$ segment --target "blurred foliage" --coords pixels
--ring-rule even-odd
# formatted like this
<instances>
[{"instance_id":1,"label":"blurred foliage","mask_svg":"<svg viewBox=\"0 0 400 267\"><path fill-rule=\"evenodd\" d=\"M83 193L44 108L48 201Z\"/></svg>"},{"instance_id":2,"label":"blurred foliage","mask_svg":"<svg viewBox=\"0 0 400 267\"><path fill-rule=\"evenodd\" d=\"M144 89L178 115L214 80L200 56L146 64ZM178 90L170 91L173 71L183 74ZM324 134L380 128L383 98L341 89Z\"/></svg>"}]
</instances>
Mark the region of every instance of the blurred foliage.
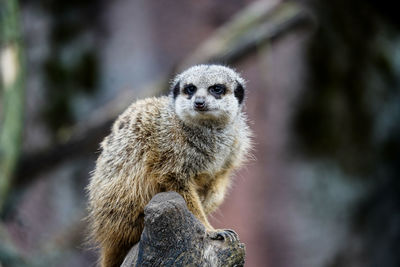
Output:
<instances>
[{"instance_id":1,"label":"blurred foliage","mask_svg":"<svg viewBox=\"0 0 400 267\"><path fill-rule=\"evenodd\" d=\"M388 65L387 58L374 48L376 44L372 41L376 35L376 26L367 10L360 8L358 3L343 1L336 1L333 3L317 2L315 6L317 13L320 27L310 45L308 51L311 69L310 86L304 95L296 121L296 130L300 137L303 150L314 157L330 157L339 162L347 171L368 173L376 159L374 158L375 150L372 140L373 114L368 102L368 77L374 67L378 72L382 71L374 64L379 60L384 64Z\"/></svg>"},{"instance_id":2,"label":"blurred foliage","mask_svg":"<svg viewBox=\"0 0 400 267\"><path fill-rule=\"evenodd\" d=\"M0 215L3 210L4 203L9 193L15 168L20 152L23 123L25 69L20 23L20 14L18 2L17 0L0 1L0 92L1 96L0 113ZM0 266L4 263L9 263L14 266L23 266L19 255L14 247L10 245L9 239L2 223L0 221Z\"/></svg>"},{"instance_id":3,"label":"blurred foliage","mask_svg":"<svg viewBox=\"0 0 400 267\"><path fill-rule=\"evenodd\" d=\"M99 69L99 62L95 47L94 40L90 36L91 32L98 30L100 23L98 15L101 2L97 0L79 1L67 1L43 0L41 3L43 8L51 17L52 22L50 32L50 51L49 56L45 61L43 66L46 84L46 99L53 99L43 107L43 114L49 126L56 134L60 130L67 128L75 123L75 119L73 115L72 105L75 96L82 94L85 95L92 95L98 89Z\"/></svg>"},{"instance_id":4,"label":"blurred foliage","mask_svg":"<svg viewBox=\"0 0 400 267\"><path fill-rule=\"evenodd\" d=\"M380 5L377 13L374 6L364 1L341 1L312 1L311 6L318 18L319 28L310 42L308 52L310 72L308 83L299 103L299 108L294 120L294 128L297 135L297 142L304 154L313 159L325 159L335 161L351 177L355 177L370 188L369 193L359 202L352 220L352 241L339 253L331 266L400 266L400 255L392 253L400 246L400 178L400 138L400 64L400 35L398 29L388 22L393 21L393 17L385 18L385 8Z\"/></svg>"},{"instance_id":5,"label":"blurred foliage","mask_svg":"<svg viewBox=\"0 0 400 267\"><path fill-rule=\"evenodd\" d=\"M74 119L72 115L71 105L72 99L77 93L92 94L97 89L98 73L98 62L96 54L92 51L85 51L74 64L68 65L64 64L57 56L57 51L55 51L54 56L48 59L45 64L44 67L46 78L48 85L46 92L47 99L53 99L48 105L44 107L44 114L50 126L55 130L74 124Z\"/></svg>"},{"instance_id":6,"label":"blurred foliage","mask_svg":"<svg viewBox=\"0 0 400 267\"><path fill-rule=\"evenodd\" d=\"M26 262L23 259L19 253L17 248L11 244L13 244L6 232L2 229L4 227L0 227L0 240L2 240L2 242L0 242L0 266L9 267L22 267L27 266Z\"/></svg>"},{"instance_id":7,"label":"blurred foliage","mask_svg":"<svg viewBox=\"0 0 400 267\"><path fill-rule=\"evenodd\" d=\"M374 177L373 172L379 167L397 168L398 159L397 154L400 149L399 132L400 110L396 107L399 103L399 90L400 82L398 61L399 57L399 33L390 26L381 22L380 18L368 4L359 2L337 1L330 3L317 2L314 6L321 26L310 43L308 52L311 72L307 89L302 98L294 124L300 146L309 156L314 157L330 158L340 163L343 169L356 176L365 178Z\"/></svg>"},{"instance_id":8,"label":"blurred foliage","mask_svg":"<svg viewBox=\"0 0 400 267\"><path fill-rule=\"evenodd\" d=\"M1 98L2 103L0 107L0 169L0 211L2 210L4 202L8 194L17 160L20 152L23 122L24 98L24 65L21 32L19 21L20 20L18 1L11 1L0 2L0 56L1 60L0 71L1 80L0 86Z\"/></svg>"}]
</instances>

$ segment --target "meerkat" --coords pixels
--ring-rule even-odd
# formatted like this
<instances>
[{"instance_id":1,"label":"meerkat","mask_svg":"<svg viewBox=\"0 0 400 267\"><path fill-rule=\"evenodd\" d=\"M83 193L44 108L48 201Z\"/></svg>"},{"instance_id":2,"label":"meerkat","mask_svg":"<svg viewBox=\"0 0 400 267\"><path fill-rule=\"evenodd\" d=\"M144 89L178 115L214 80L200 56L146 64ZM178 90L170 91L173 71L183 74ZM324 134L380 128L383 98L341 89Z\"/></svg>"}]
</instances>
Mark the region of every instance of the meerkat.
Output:
<instances>
[{"instance_id":1,"label":"meerkat","mask_svg":"<svg viewBox=\"0 0 400 267\"><path fill-rule=\"evenodd\" d=\"M112 127L111 133L101 144L101 152L88 186L89 200L89 218L92 237L100 245L101 251L100 263L102 267L120 266L129 249L138 242L144 226L144 207L156 193L166 191L176 191L184 198L190 211L202 222L211 237L220 238L232 233L228 230L215 230L207 220L207 215L216 209L222 202L230 181L230 174L242 164L251 147L251 134L243 108L245 93L245 82L238 73L228 67L217 65L196 65L176 76L172 83L170 95L156 98L149 98L137 101L118 117Z\"/></svg>"}]
</instances>

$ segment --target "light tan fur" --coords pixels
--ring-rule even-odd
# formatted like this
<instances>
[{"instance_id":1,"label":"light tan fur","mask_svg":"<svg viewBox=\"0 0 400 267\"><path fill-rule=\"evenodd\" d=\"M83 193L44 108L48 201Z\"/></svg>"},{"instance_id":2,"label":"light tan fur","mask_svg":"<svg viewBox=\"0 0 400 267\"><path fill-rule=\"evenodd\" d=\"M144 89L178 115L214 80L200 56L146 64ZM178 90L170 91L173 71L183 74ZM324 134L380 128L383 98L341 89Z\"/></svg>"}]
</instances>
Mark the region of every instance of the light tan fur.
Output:
<instances>
[{"instance_id":1,"label":"light tan fur","mask_svg":"<svg viewBox=\"0 0 400 267\"><path fill-rule=\"evenodd\" d=\"M117 119L112 128L111 134L101 143L102 152L98 159L88 187L89 197L89 220L93 239L101 245L101 263L102 267L119 266L129 249L139 241L143 226L143 212L145 206L155 194L164 191L176 191L184 198L190 211L204 224L208 231L215 231L208 221L206 216L220 205L230 183L230 173L242 163L250 147L250 131L246 123L246 119L242 111L242 106L234 95L235 86L244 84L243 79L230 68L214 65L198 65L177 76L173 82L177 95L172 94L168 97L150 98L135 102ZM207 87L217 83L226 85L226 93L219 99L209 95ZM199 95L205 98L210 111L205 112L193 111L193 99ZM196 94L191 98L184 93L184 86L190 83L197 86Z\"/></svg>"}]
</instances>

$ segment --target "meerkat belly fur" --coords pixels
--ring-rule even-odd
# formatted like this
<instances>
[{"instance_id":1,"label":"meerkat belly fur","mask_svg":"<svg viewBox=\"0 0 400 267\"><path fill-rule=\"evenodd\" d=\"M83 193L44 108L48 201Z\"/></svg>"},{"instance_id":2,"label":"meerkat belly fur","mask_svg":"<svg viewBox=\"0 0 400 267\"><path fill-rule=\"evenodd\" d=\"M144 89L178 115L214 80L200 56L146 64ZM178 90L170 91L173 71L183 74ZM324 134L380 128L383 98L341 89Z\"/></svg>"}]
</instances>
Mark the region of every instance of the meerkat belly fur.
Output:
<instances>
[{"instance_id":1,"label":"meerkat belly fur","mask_svg":"<svg viewBox=\"0 0 400 267\"><path fill-rule=\"evenodd\" d=\"M233 170L237 169L246 157L250 148L250 132L242 109L244 97L244 80L233 70L225 66L213 65L197 65L176 76L171 87L171 93L168 97L150 98L135 102L117 119L112 128L111 134L105 138L101 145L102 151L98 159L88 187L89 197L89 220L93 239L101 245L101 265L104 267L120 265L129 249L139 241L143 228L144 208L154 195L163 191L177 191L185 200L189 209L204 225L209 233L219 233L209 223L206 216L220 205L230 183L230 175Z\"/></svg>"}]
</instances>

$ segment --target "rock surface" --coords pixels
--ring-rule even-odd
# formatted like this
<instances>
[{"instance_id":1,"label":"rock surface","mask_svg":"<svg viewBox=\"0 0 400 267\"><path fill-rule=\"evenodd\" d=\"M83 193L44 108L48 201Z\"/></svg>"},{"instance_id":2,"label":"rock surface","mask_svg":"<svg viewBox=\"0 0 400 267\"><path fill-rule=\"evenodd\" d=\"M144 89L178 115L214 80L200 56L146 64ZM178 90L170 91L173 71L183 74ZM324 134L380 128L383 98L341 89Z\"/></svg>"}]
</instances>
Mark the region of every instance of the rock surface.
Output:
<instances>
[{"instance_id":1,"label":"rock surface","mask_svg":"<svg viewBox=\"0 0 400 267\"><path fill-rule=\"evenodd\" d=\"M145 227L141 237L141 241L130 250L122 265L123 267L144 266L243 266L245 257L245 245L239 241L236 233L231 230L221 230L221 232L211 234L206 232L205 228L197 218L189 211L183 198L176 191L156 194L145 208Z\"/></svg>"}]
</instances>

